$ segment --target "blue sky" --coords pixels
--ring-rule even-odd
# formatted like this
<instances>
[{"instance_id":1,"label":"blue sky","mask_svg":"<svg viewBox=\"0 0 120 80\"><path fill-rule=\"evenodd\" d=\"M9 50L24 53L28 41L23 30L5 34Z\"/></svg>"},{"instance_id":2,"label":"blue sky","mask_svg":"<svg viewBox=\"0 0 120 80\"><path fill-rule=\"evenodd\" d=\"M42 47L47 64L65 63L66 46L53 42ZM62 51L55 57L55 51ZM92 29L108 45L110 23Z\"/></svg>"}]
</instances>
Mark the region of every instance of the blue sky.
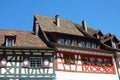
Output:
<instances>
[{"instance_id":1,"label":"blue sky","mask_svg":"<svg viewBox=\"0 0 120 80\"><path fill-rule=\"evenodd\" d=\"M101 30L104 34L111 33L115 35L120 39L119 31L120 23L120 0L1 0L0 3L0 29L11 30L17 30L32 31L33 24L33 20L34 14L38 14L44 16L53 17L57 14L59 14L61 19L68 20L69 20L75 23L81 24L82 19L83 20L86 20L87 24L87 26L96 30Z\"/></svg>"}]
</instances>

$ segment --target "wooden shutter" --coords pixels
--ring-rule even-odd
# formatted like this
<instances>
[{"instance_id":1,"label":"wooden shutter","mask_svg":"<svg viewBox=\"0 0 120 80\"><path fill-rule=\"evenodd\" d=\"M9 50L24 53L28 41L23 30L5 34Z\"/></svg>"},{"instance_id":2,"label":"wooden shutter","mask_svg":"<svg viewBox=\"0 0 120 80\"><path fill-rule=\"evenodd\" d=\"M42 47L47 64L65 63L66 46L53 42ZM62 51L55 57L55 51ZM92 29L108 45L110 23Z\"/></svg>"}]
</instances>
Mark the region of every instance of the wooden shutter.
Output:
<instances>
[{"instance_id":1,"label":"wooden shutter","mask_svg":"<svg viewBox=\"0 0 120 80\"><path fill-rule=\"evenodd\" d=\"M23 56L23 58L22 67L27 68L30 66L30 56Z\"/></svg>"}]
</instances>

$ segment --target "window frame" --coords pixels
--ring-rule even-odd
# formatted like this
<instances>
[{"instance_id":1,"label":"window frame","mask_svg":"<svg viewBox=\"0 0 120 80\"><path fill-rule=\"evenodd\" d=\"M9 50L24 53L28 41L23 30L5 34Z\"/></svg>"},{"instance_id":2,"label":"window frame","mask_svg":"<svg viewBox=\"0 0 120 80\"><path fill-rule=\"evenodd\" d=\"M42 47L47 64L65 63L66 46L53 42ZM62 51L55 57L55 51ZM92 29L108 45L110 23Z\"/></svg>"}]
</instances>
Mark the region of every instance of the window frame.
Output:
<instances>
[{"instance_id":1,"label":"window frame","mask_svg":"<svg viewBox=\"0 0 120 80\"><path fill-rule=\"evenodd\" d=\"M59 43L61 44L65 44L65 39L63 38L59 38Z\"/></svg>"},{"instance_id":2,"label":"window frame","mask_svg":"<svg viewBox=\"0 0 120 80\"><path fill-rule=\"evenodd\" d=\"M80 41L81 47L86 47L86 42L85 41L81 41L81 43Z\"/></svg>"},{"instance_id":3,"label":"window frame","mask_svg":"<svg viewBox=\"0 0 120 80\"><path fill-rule=\"evenodd\" d=\"M72 40L72 44L73 46L77 46L78 44L77 40Z\"/></svg>"},{"instance_id":4,"label":"window frame","mask_svg":"<svg viewBox=\"0 0 120 80\"><path fill-rule=\"evenodd\" d=\"M87 48L91 48L92 47L91 42L86 42L86 46Z\"/></svg>"},{"instance_id":5,"label":"window frame","mask_svg":"<svg viewBox=\"0 0 120 80\"><path fill-rule=\"evenodd\" d=\"M97 48L97 44L96 43L92 43L92 48Z\"/></svg>"},{"instance_id":6,"label":"window frame","mask_svg":"<svg viewBox=\"0 0 120 80\"><path fill-rule=\"evenodd\" d=\"M71 40L70 39L66 39L65 41L66 45L71 45Z\"/></svg>"},{"instance_id":7,"label":"window frame","mask_svg":"<svg viewBox=\"0 0 120 80\"><path fill-rule=\"evenodd\" d=\"M40 68L44 66L42 66L43 62L42 57L30 57L30 68ZM40 59L40 62L38 63L37 59ZM32 60L32 59L34 59L33 63ZM38 65L39 65L39 66L38 67Z\"/></svg>"},{"instance_id":8,"label":"window frame","mask_svg":"<svg viewBox=\"0 0 120 80\"><path fill-rule=\"evenodd\" d=\"M14 46L14 39L9 39L8 37L6 45L7 46L9 47Z\"/></svg>"}]
</instances>

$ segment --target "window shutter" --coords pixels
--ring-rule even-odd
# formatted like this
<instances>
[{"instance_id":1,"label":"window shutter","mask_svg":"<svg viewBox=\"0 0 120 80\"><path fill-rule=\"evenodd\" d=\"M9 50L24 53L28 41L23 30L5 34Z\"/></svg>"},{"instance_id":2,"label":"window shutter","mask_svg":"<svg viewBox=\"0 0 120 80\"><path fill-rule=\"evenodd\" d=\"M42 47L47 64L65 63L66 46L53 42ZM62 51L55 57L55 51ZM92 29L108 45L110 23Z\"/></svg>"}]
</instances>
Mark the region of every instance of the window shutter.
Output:
<instances>
[{"instance_id":1,"label":"window shutter","mask_svg":"<svg viewBox=\"0 0 120 80\"><path fill-rule=\"evenodd\" d=\"M0 56L0 67L6 67L7 63L7 57Z\"/></svg>"},{"instance_id":2,"label":"window shutter","mask_svg":"<svg viewBox=\"0 0 120 80\"><path fill-rule=\"evenodd\" d=\"M30 66L30 56L23 56L23 58L22 67L27 68Z\"/></svg>"},{"instance_id":3,"label":"window shutter","mask_svg":"<svg viewBox=\"0 0 120 80\"><path fill-rule=\"evenodd\" d=\"M50 67L51 56L45 56L44 59L43 63L43 67Z\"/></svg>"}]
</instances>

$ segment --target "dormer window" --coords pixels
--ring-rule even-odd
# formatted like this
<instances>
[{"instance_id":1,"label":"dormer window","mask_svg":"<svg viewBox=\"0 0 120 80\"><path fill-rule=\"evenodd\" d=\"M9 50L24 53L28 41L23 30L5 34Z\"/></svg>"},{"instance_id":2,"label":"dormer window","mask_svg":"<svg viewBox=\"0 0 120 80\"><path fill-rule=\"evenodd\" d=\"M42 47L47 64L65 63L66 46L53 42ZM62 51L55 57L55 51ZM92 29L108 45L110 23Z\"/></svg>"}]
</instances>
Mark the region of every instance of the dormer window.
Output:
<instances>
[{"instance_id":1,"label":"dormer window","mask_svg":"<svg viewBox=\"0 0 120 80\"><path fill-rule=\"evenodd\" d=\"M14 45L14 40L12 39L8 39L6 42L6 46L9 46L10 47Z\"/></svg>"},{"instance_id":2,"label":"dormer window","mask_svg":"<svg viewBox=\"0 0 120 80\"><path fill-rule=\"evenodd\" d=\"M71 40L67 39L66 40L66 44L69 45L71 44Z\"/></svg>"},{"instance_id":3,"label":"dormer window","mask_svg":"<svg viewBox=\"0 0 120 80\"><path fill-rule=\"evenodd\" d=\"M82 47L86 47L86 43L83 41L81 41L81 45Z\"/></svg>"},{"instance_id":4,"label":"dormer window","mask_svg":"<svg viewBox=\"0 0 120 80\"><path fill-rule=\"evenodd\" d=\"M5 46L12 47L10 46L14 46L16 36L6 35L5 38Z\"/></svg>"},{"instance_id":5,"label":"dormer window","mask_svg":"<svg viewBox=\"0 0 120 80\"><path fill-rule=\"evenodd\" d=\"M77 46L77 40L72 40L72 44L73 46Z\"/></svg>"},{"instance_id":6,"label":"dormer window","mask_svg":"<svg viewBox=\"0 0 120 80\"><path fill-rule=\"evenodd\" d=\"M92 48L97 48L97 44L96 43L92 43Z\"/></svg>"},{"instance_id":7,"label":"dormer window","mask_svg":"<svg viewBox=\"0 0 120 80\"><path fill-rule=\"evenodd\" d=\"M91 48L92 44L91 46L91 42L86 42L86 47Z\"/></svg>"},{"instance_id":8,"label":"dormer window","mask_svg":"<svg viewBox=\"0 0 120 80\"><path fill-rule=\"evenodd\" d=\"M64 42L65 42L63 38L60 38L59 41L60 44L64 44Z\"/></svg>"}]
</instances>

